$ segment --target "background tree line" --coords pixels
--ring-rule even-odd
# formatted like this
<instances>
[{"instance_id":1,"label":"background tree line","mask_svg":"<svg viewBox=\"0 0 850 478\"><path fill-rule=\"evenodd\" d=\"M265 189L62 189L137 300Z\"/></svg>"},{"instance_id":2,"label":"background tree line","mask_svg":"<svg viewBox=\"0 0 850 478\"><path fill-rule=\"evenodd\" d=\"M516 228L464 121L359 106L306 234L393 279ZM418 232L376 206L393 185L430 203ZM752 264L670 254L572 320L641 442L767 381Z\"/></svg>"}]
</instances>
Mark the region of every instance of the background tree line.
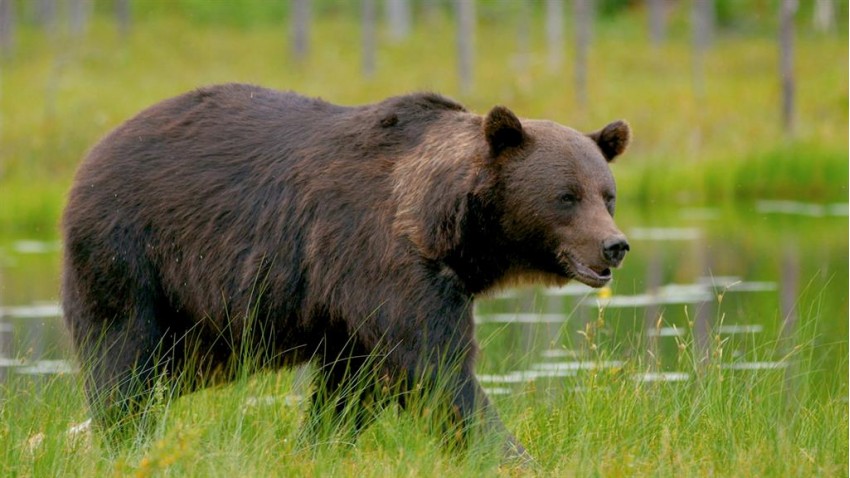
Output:
<instances>
[{"instance_id":1,"label":"background tree line","mask_svg":"<svg viewBox=\"0 0 850 478\"><path fill-rule=\"evenodd\" d=\"M193 22L230 28L248 29L258 25L281 24L281 41L286 42L296 63L307 60L312 48L321 48L321 41L311 37L311 24L315 18L327 15L355 17L361 26L360 42L362 73L367 78L375 74L378 42L402 43L407 39L414 24L426 24L448 18L456 24L456 72L461 93L474 89L475 37L476 23L503 21L513 26L504 33L516 37L517 61L521 67L529 55L532 31L545 31L548 64L551 71L557 71L565 61L572 61L571 88L579 106L587 103L587 60L595 22L616 22L619 16L645 10L646 34L656 48L673 38L691 41L694 92L699 97L704 87L703 56L717 38L750 35L776 35L781 54L778 72L782 86L781 104L782 120L788 131L794 127L794 28L813 34L847 34L848 0L241 0L219 1L195 0L0 0L0 52L5 58L14 55L20 30L41 30L46 35L72 38L85 35L93 15L111 18L121 35L128 35L134 23L165 14L183 16Z\"/></svg>"}]
</instances>

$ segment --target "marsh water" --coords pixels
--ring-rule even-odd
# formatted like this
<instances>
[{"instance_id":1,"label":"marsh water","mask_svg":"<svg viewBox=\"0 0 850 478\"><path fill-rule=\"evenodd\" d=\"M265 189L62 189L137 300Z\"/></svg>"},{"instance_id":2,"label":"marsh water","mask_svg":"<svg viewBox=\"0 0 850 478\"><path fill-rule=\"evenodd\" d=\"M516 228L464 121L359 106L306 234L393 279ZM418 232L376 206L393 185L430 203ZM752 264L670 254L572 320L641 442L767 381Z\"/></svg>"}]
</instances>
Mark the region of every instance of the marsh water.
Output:
<instances>
[{"instance_id":1,"label":"marsh water","mask_svg":"<svg viewBox=\"0 0 850 478\"><path fill-rule=\"evenodd\" d=\"M660 206L618 211L617 222L630 239L631 251L609 287L598 291L575 283L559 288L526 288L500 291L476 303L480 348L478 376L491 394L509 394L532 382L563 383L565 378L591 368L620 368L628 362L635 381L690 381L692 369L681 364L682 350L687 349L698 360L724 349L723 367L756 374L786 367L794 360L787 353L802 341L809 345L826 395L847 395L848 315L848 205L803 203L786 201L754 201L733 207L700 208ZM61 244L53 237L0 237L0 382L12 374L39 377L76 371L62 321L58 299Z\"/></svg>"}]
</instances>

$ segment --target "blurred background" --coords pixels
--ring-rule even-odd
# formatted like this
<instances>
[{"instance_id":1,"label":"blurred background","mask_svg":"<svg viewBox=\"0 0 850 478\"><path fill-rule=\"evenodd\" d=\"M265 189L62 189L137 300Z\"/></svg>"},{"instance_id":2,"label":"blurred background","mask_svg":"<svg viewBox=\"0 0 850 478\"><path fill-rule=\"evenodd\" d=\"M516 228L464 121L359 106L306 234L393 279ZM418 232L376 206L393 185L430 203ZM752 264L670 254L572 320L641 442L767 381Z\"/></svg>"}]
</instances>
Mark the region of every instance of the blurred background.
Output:
<instances>
[{"instance_id":1,"label":"blurred background","mask_svg":"<svg viewBox=\"0 0 850 478\"><path fill-rule=\"evenodd\" d=\"M522 116L548 118L589 132L619 117L631 121L635 139L629 154L616 167L624 201L633 204L714 204L761 198L844 202L847 197L848 64L846 0L160 0L0 0L0 204L0 224L5 229L53 234L64 192L83 153L112 127L152 103L202 85L236 81L295 91L343 104L361 104L421 89L450 95L481 114L497 103L509 106Z\"/></svg>"},{"instance_id":2,"label":"blurred background","mask_svg":"<svg viewBox=\"0 0 850 478\"><path fill-rule=\"evenodd\" d=\"M730 365L754 373L784 368L785 341L804 328L817 365L805 375L819 395L847 395L848 252L848 0L160 0L0 0L0 356L12 371L37 373L69 370L58 305L59 260L58 220L73 173L87 150L112 128L152 103L202 85L226 82L248 82L297 92L352 106L411 91L428 90L451 96L482 115L495 104L504 104L523 117L546 118L589 132L621 117L632 123L634 140L629 152L612 166L619 188L618 222L632 242L632 251L610 287L600 295L580 286L505 292L479 305L479 334L485 345L480 371L495 384L511 383L512 372L526 370L519 378L557 376L559 359L580 357L590 329L622 359L648 357L646 366L664 380L689 380L686 373L677 370L676 351L683 330L693 331L695 343L706 351L716 336L728 342ZM494 392L510 393L510 387L492 386ZM607 304L600 324L599 300Z\"/></svg>"}]
</instances>

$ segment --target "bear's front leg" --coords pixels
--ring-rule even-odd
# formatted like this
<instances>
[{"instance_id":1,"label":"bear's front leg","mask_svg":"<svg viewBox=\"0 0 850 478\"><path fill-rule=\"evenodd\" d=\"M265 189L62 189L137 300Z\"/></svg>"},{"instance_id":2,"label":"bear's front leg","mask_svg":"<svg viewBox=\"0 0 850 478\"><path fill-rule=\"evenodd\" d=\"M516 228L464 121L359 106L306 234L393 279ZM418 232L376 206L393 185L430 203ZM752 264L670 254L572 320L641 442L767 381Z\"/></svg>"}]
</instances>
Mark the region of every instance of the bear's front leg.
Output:
<instances>
[{"instance_id":1,"label":"bear's front leg","mask_svg":"<svg viewBox=\"0 0 850 478\"><path fill-rule=\"evenodd\" d=\"M409 333L413 336L391 338L386 342L396 345L387 357L386 366L390 375L401 379L403 390L398 395L401 406L417 414L430 416L437 421L434 428L444 437L447 445L469 446L471 440L499 440L504 460L532 464L533 460L526 450L507 429L474 374L474 352L476 348L472 333L472 318L470 314L459 322L440 331L426 324Z\"/></svg>"},{"instance_id":2,"label":"bear's front leg","mask_svg":"<svg viewBox=\"0 0 850 478\"><path fill-rule=\"evenodd\" d=\"M473 373L476 348L472 311L473 297L455 274L438 264L425 262L415 265L417 258L408 258L409 267L375 271L370 275L379 279L372 282L353 282L350 289L340 291L340 297L355 299L352 315L347 318L348 329L376 361L378 377L386 377L391 399L396 398L403 408L427 418L450 448L453 443L464 447L483 440L503 449L506 458L528 462L532 461L525 449L507 430Z\"/></svg>"},{"instance_id":3,"label":"bear's front leg","mask_svg":"<svg viewBox=\"0 0 850 478\"><path fill-rule=\"evenodd\" d=\"M502 448L503 458L507 461L533 462L532 458L525 448L507 429L501 420L496 409L487 396L471 369L463 369L453 381L448 381L451 386L447 392L451 394L451 406L458 420L467 432L477 425L483 437L498 436L502 441Z\"/></svg>"}]
</instances>

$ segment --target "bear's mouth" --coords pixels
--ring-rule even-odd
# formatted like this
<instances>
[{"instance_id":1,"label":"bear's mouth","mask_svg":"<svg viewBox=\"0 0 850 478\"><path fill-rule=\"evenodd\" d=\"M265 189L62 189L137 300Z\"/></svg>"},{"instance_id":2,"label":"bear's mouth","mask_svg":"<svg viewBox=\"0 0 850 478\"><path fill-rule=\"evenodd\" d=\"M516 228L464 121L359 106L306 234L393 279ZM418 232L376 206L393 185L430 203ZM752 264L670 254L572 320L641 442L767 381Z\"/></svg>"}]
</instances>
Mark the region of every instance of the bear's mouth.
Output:
<instances>
[{"instance_id":1,"label":"bear's mouth","mask_svg":"<svg viewBox=\"0 0 850 478\"><path fill-rule=\"evenodd\" d=\"M603 286L609 282L613 276L610 268L604 268L598 271L584 264L576 259L568 251L559 252L559 258L565 269L568 277L573 278L591 287L598 288Z\"/></svg>"}]
</instances>

